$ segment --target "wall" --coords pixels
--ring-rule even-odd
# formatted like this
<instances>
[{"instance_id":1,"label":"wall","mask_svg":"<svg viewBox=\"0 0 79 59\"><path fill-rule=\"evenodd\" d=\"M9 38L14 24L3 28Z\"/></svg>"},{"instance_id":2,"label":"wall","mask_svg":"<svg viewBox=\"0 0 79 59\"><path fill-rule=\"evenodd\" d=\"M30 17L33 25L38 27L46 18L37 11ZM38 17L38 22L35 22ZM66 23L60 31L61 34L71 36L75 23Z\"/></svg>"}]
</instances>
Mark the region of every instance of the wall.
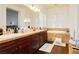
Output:
<instances>
[{"instance_id":1,"label":"wall","mask_svg":"<svg viewBox=\"0 0 79 59\"><path fill-rule=\"evenodd\" d=\"M77 23L78 25L77 21L78 23L78 11L79 13L78 9L78 5L76 4L72 4L68 7L70 7L69 10L69 28L70 26L71 35L74 39L78 39L78 35L77 37L78 33L77 35L78 31L78 28ZM75 33L75 38L74 36Z\"/></svg>"},{"instance_id":2,"label":"wall","mask_svg":"<svg viewBox=\"0 0 79 59\"><path fill-rule=\"evenodd\" d=\"M46 27L46 15L41 11L39 12L35 12L37 13L33 14L33 20L30 21L32 22L31 26L33 26L37 28L39 27L43 28Z\"/></svg>"},{"instance_id":3,"label":"wall","mask_svg":"<svg viewBox=\"0 0 79 59\"><path fill-rule=\"evenodd\" d=\"M78 38L79 40L79 11L78 13L78 18L77 23L78 33L77 31ZM78 6L78 12L79 10L79 4Z\"/></svg>"},{"instance_id":4,"label":"wall","mask_svg":"<svg viewBox=\"0 0 79 59\"><path fill-rule=\"evenodd\" d=\"M69 8L66 4L65 6L61 5L62 6L56 6L52 8L47 11L48 12L47 15L47 27L60 28L66 27L64 28L69 27L67 25L67 21L69 21L68 18L68 8Z\"/></svg>"},{"instance_id":5,"label":"wall","mask_svg":"<svg viewBox=\"0 0 79 59\"><path fill-rule=\"evenodd\" d=\"M41 11L39 14L39 22L38 25L39 23L39 27L44 28L46 27L46 15Z\"/></svg>"},{"instance_id":6,"label":"wall","mask_svg":"<svg viewBox=\"0 0 79 59\"><path fill-rule=\"evenodd\" d=\"M69 5L63 5L55 7L53 7L53 8L48 10L47 13L48 11L47 15L47 19L46 23L48 28L69 28L70 30L71 37L74 37L74 28L76 33L75 35L77 40L77 27L78 13L78 5L75 5L71 4Z\"/></svg>"},{"instance_id":7,"label":"wall","mask_svg":"<svg viewBox=\"0 0 79 59\"><path fill-rule=\"evenodd\" d=\"M0 6L0 28L3 28L5 33L6 25L6 10L5 12L6 8L1 5Z\"/></svg>"}]
</instances>

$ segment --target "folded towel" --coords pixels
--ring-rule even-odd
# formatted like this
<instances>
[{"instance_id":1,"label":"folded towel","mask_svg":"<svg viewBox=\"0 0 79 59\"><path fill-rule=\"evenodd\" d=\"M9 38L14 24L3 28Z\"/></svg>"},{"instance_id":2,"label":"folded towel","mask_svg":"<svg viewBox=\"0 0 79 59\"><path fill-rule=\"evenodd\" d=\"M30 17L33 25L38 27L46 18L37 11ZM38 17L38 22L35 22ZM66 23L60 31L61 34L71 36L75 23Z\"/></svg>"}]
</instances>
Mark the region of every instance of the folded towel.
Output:
<instances>
[{"instance_id":1,"label":"folded towel","mask_svg":"<svg viewBox=\"0 0 79 59\"><path fill-rule=\"evenodd\" d=\"M57 43L62 43L62 39L60 38L56 38L54 42Z\"/></svg>"},{"instance_id":2,"label":"folded towel","mask_svg":"<svg viewBox=\"0 0 79 59\"><path fill-rule=\"evenodd\" d=\"M66 43L62 43L62 39L60 38L56 38L54 42L56 44L54 45L66 47Z\"/></svg>"},{"instance_id":3,"label":"folded towel","mask_svg":"<svg viewBox=\"0 0 79 59\"><path fill-rule=\"evenodd\" d=\"M51 53L51 51L54 45L54 42L53 44L47 43L46 43L38 50L43 51L49 53Z\"/></svg>"}]
</instances>

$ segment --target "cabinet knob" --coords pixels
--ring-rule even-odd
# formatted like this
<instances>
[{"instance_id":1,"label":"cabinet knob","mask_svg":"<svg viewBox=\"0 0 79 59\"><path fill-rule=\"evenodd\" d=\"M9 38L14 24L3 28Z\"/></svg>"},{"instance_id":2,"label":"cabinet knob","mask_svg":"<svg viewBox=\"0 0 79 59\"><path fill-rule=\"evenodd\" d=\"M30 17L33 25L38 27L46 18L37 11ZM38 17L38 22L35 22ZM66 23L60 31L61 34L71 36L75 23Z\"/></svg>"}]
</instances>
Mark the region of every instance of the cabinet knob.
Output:
<instances>
[{"instance_id":1,"label":"cabinet knob","mask_svg":"<svg viewBox=\"0 0 79 59\"><path fill-rule=\"evenodd\" d=\"M21 48L21 46L18 47Z\"/></svg>"},{"instance_id":2,"label":"cabinet knob","mask_svg":"<svg viewBox=\"0 0 79 59\"><path fill-rule=\"evenodd\" d=\"M16 49L17 51L17 48Z\"/></svg>"}]
</instances>

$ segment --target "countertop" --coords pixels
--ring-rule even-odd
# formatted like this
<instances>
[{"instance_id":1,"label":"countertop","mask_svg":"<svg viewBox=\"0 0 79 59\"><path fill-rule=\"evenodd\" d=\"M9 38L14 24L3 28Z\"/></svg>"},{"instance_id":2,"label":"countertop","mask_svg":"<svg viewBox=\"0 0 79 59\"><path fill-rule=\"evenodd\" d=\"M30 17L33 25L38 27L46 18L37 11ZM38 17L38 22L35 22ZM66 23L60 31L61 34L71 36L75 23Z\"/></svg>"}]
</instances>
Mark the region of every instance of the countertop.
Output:
<instances>
[{"instance_id":1,"label":"countertop","mask_svg":"<svg viewBox=\"0 0 79 59\"><path fill-rule=\"evenodd\" d=\"M53 30L48 30L47 33L51 33L62 34L69 34L69 33L65 31L61 31Z\"/></svg>"},{"instance_id":2,"label":"countertop","mask_svg":"<svg viewBox=\"0 0 79 59\"><path fill-rule=\"evenodd\" d=\"M36 33L38 33L46 30L37 30L35 31L30 31L23 33L17 33L5 35L1 35L0 38L0 43L6 42L20 38L26 36L32 35Z\"/></svg>"}]
</instances>

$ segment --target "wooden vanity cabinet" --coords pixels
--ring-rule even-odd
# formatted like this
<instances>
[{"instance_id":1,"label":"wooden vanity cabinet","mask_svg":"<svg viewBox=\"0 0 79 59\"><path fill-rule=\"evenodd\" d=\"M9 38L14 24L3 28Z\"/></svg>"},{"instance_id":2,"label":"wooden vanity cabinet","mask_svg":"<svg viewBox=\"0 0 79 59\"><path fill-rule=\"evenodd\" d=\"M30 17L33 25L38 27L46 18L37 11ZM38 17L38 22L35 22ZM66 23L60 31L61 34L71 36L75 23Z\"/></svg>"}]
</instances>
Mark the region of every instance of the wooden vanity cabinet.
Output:
<instances>
[{"instance_id":1,"label":"wooden vanity cabinet","mask_svg":"<svg viewBox=\"0 0 79 59\"><path fill-rule=\"evenodd\" d=\"M43 34L43 40L45 44L47 41L47 31L44 31Z\"/></svg>"},{"instance_id":2,"label":"wooden vanity cabinet","mask_svg":"<svg viewBox=\"0 0 79 59\"><path fill-rule=\"evenodd\" d=\"M25 53L29 54L32 53L31 41L31 37L29 36L25 37L23 37L17 40L18 49L18 53L21 54L27 54Z\"/></svg>"},{"instance_id":3,"label":"wooden vanity cabinet","mask_svg":"<svg viewBox=\"0 0 79 59\"><path fill-rule=\"evenodd\" d=\"M21 54L25 54L23 53L28 54L32 54L36 52L45 42L46 44L47 38L47 32L45 31L42 32L33 34L34 35L30 35L25 37L20 38L17 40L18 48L18 53Z\"/></svg>"},{"instance_id":4,"label":"wooden vanity cabinet","mask_svg":"<svg viewBox=\"0 0 79 59\"><path fill-rule=\"evenodd\" d=\"M39 40L40 44L39 43L40 47L43 45L43 38L42 33L39 33L39 37L40 41Z\"/></svg>"},{"instance_id":5,"label":"wooden vanity cabinet","mask_svg":"<svg viewBox=\"0 0 79 59\"><path fill-rule=\"evenodd\" d=\"M35 33L37 34L31 36L31 38L32 50L33 54L36 50L37 52L37 48L38 50L39 48L40 41L39 43L40 39L39 41L40 37L39 39L39 33Z\"/></svg>"},{"instance_id":6,"label":"wooden vanity cabinet","mask_svg":"<svg viewBox=\"0 0 79 59\"><path fill-rule=\"evenodd\" d=\"M45 42L46 44L47 38L47 36L45 32L41 32L40 34L39 32L39 38L40 42L39 46L40 44L40 48Z\"/></svg>"},{"instance_id":7,"label":"wooden vanity cabinet","mask_svg":"<svg viewBox=\"0 0 79 59\"><path fill-rule=\"evenodd\" d=\"M12 54L17 53L17 49L18 49L16 44L15 41L16 40L11 40L13 41L9 41L5 43L0 43L0 54Z\"/></svg>"},{"instance_id":8,"label":"wooden vanity cabinet","mask_svg":"<svg viewBox=\"0 0 79 59\"><path fill-rule=\"evenodd\" d=\"M12 40L4 43L0 43L0 53L3 54L3 53L6 54L32 54L36 52L34 51L37 51L47 40L47 32L45 31L44 31L30 35L18 38L15 38L15 40Z\"/></svg>"}]
</instances>

